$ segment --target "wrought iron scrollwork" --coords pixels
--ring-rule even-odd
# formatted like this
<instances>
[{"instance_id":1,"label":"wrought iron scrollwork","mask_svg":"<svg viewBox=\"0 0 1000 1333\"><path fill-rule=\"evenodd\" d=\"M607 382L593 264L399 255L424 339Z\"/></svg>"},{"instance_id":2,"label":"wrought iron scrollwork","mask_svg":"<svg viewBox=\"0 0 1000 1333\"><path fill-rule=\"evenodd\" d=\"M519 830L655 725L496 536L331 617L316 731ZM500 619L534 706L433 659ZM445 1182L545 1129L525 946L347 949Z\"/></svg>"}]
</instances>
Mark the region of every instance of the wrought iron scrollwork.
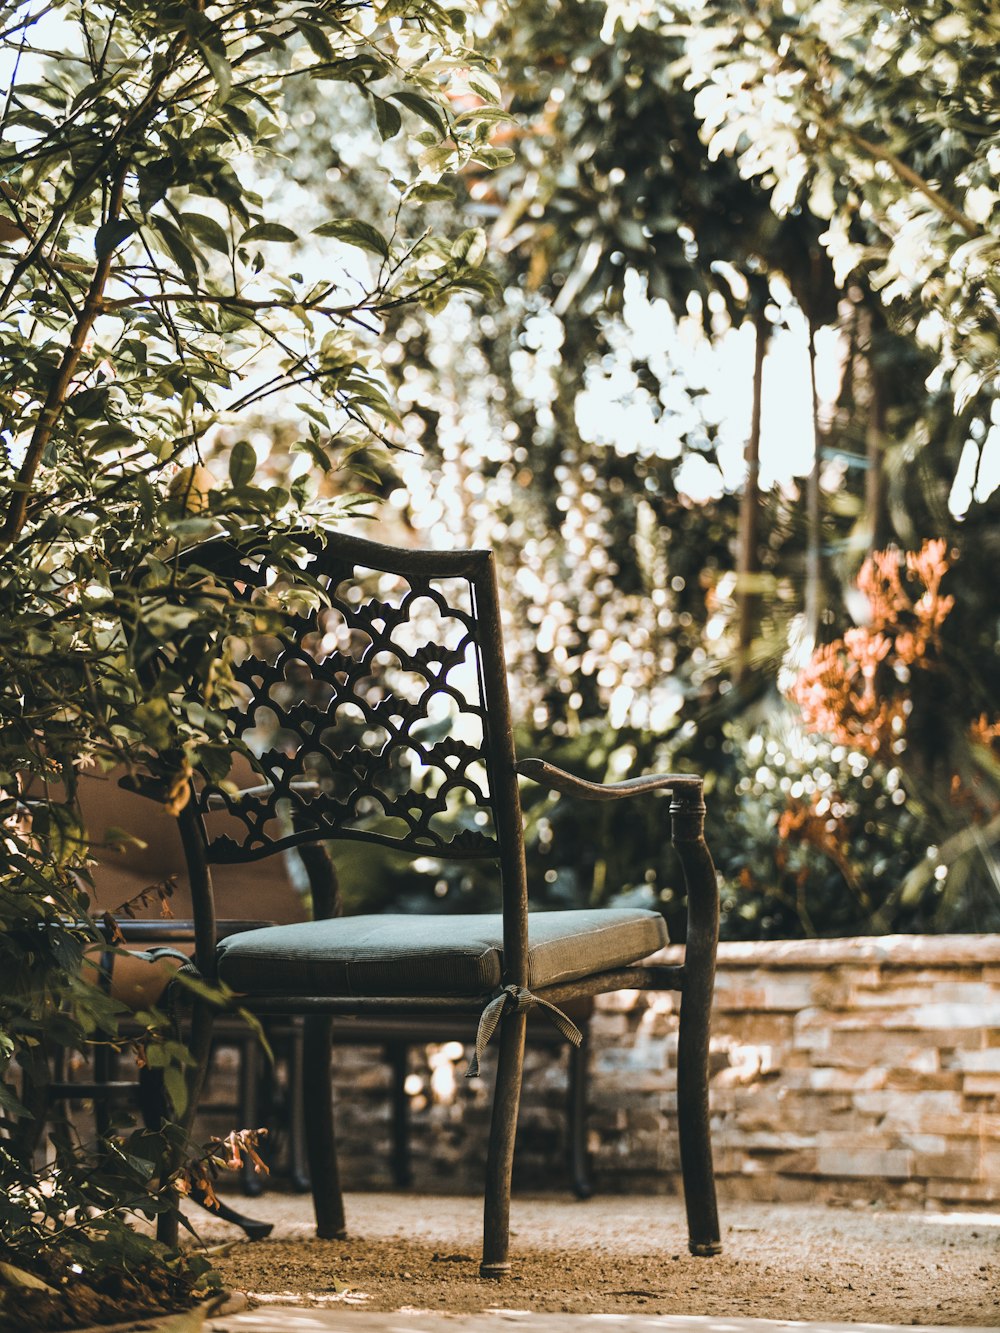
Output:
<instances>
[{"instance_id":1,"label":"wrought iron scrollwork","mask_svg":"<svg viewBox=\"0 0 1000 1333\"><path fill-rule=\"evenodd\" d=\"M386 574L334 560L325 564L321 553L309 569L310 583L326 591L316 610L301 610L294 585L280 582L268 587L266 568L239 574L238 593L252 605L258 596L279 609L279 626L231 645L232 671L239 700L227 713L233 736L261 778L260 784L234 795L223 783L204 781L196 796L206 820L210 858L217 862L245 861L317 837L366 839L421 854L495 858L497 851L477 618L468 578ZM211 811L226 810L220 830Z\"/></svg>"}]
</instances>

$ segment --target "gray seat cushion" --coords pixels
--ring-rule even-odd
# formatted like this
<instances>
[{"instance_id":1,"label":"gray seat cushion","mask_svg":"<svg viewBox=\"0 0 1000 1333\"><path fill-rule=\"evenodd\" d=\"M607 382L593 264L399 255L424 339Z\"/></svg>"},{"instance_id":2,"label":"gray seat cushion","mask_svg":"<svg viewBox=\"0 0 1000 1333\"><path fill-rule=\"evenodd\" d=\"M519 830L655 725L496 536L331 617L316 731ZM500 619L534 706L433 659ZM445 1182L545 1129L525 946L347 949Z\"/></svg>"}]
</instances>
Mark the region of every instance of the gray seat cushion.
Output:
<instances>
[{"instance_id":1,"label":"gray seat cushion","mask_svg":"<svg viewBox=\"0 0 1000 1333\"><path fill-rule=\"evenodd\" d=\"M230 936L218 944L219 978L240 994L301 996L456 995L479 997L495 991L502 981L502 918L499 914L422 916L401 914L380 914L270 927ZM658 913L639 909L598 909L529 914L529 989L535 989L636 962L668 943L664 921Z\"/></svg>"}]
</instances>

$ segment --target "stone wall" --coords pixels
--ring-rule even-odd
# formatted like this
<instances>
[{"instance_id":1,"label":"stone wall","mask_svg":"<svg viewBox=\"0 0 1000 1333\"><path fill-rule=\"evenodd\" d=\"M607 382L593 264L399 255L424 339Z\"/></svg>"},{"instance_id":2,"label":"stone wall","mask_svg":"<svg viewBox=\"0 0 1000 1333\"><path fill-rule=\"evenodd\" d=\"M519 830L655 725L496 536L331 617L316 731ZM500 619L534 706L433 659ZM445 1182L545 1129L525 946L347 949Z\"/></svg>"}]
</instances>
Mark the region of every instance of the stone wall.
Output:
<instances>
[{"instance_id":1,"label":"stone wall","mask_svg":"<svg viewBox=\"0 0 1000 1333\"><path fill-rule=\"evenodd\" d=\"M721 945L712 1049L712 1112L717 1173L722 1196L769 1200L826 1199L981 1206L1000 1203L1000 938L992 936L898 937ZM679 1185L675 1124L676 996L625 993L600 998L593 1022L588 1145L597 1189L676 1191ZM411 1050L409 1081L415 1185L427 1189L477 1190L483 1175L491 1079L463 1080L461 1045L452 1042ZM337 1053L339 1126L348 1186L388 1185L390 1141L389 1072L378 1049L347 1046ZM528 1048L516 1183L522 1188L565 1187L565 1057Z\"/></svg>"}]
</instances>

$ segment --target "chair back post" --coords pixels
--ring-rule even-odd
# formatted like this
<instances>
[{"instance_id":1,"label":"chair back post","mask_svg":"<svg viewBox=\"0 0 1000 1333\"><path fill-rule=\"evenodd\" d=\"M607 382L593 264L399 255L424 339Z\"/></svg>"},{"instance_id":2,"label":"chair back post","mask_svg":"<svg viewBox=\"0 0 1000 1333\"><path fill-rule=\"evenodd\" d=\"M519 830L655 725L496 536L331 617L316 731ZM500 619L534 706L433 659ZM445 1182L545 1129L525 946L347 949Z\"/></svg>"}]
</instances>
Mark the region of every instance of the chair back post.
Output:
<instances>
[{"instance_id":1,"label":"chair back post","mask_svg":"<svg viewBox=\"0 0 1000 1333\"><path fill-rule=\"evenodd\" d=\"M195 942L195 963L201 976L210 983L215 981L217 968L216 952L217 929L213 887L207 852L208 838L197 803L197 794L192 783L190 799L176 817L188 871Z\"/></svg>"},{"instance_id":2,"label":"chair back post","mask_svg":"<svg viewBox=\"0 0 1000 1333\"><path fill-rule=\"evenodd\" d=\"M486 552L481 574L475 580L476 612L481 632L480 655L485 712L486 738L500 858L504 936L504 983L523 987L528 983L527 883L523 827L515 764L516 758L504 654L495 558L492 552Z\"/></svg>"}]
</instances>

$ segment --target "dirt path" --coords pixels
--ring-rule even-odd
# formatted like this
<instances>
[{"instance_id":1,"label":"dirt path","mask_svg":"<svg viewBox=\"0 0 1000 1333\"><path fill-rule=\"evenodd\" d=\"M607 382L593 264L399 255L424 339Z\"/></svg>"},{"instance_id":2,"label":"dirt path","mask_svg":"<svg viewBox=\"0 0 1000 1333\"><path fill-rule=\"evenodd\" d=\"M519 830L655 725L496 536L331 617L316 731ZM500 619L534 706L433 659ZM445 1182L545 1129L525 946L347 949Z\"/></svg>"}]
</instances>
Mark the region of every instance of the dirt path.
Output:
<instances>
[{"instance_id":1,"label":"dirt path","mask_svg":"<svg viewBox=\"0 0 1000 1333\"><path fill-rule=\"evenodd\" d=\"M1000 1213L940 1214L843 1209L804 1205L724 1204L724 1255L710 1261L687 1255L682 1206L677 1199L606 1196L581 1203L548 1197L515 1200L512 1212L513 1278L501 1283L482 1281L477 1274L481 1203L467 1198L374 1194L347 1198L351 1240L325 1243L311 1238L311 1209L307 1198L272 1195L245 1204L247 1211L276 1222L272 1239L252 1245L237 1243L217 1261L228 1283L249 1295L251 1303L351 1307L380 1311L408 1309L466 1313L498 1308L579 1313L685 1314L720 1317L1000 1327ZM218 1241L233 1234L221 1224L194 1219L207 1239Z\"/></svg>"}]
</instances>

